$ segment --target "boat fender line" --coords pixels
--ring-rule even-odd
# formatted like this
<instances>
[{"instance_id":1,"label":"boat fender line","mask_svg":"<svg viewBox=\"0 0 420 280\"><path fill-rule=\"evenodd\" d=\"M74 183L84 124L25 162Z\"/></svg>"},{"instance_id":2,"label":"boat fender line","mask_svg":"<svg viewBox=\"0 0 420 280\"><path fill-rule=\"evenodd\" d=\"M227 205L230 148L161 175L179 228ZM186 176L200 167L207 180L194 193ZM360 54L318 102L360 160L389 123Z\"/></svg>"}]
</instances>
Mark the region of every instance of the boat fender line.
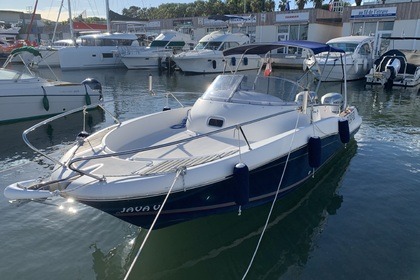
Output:
<instances>
[{"instance_id":1,"label":"boat fender line","mask_svg":"<svg viewBox=\"0 0 420 280\"><path fill-rule=\"evenodd\" d=\"M85 99L86 105L89 105L87 106L91 105L91 99L88 92L87 87L86 83L85 85L84 83L85 91Z\"/></svg>"},{"instance_id":2,"label":"boat fender line","mask_svg":"<svg viewBox=\"0 0 420 280\"><path fill-rule=\"evenodd\" d=\"M179 168L178 168L174 179L158 211L142 243L127 272L123 280L127 280L133 268L135 263L136 263L139 256L147 241L150 234L153 229L155 224L161 213L161 212L165 205L171 193L173 188L179 177L180 176L184 176L186 173L186 168L187 167L183 166Z\"/></svg>"},{"instance_id":3,"label":"boat fender line","mask_svg":"<svg viewBox=\"0 0 420 280\"><path fill-rule=\"evenodd\" d=\"M47 96L45 88L42 85L41 87L43 91L43 97L42 101L44 109L47 111L49 111L50 105L49 106L49 101Z\"/></svg>"},{"instance_id":4,"label":"boat fender line","mask_svg":"<svg viewBox=\"0 0 420 280\"><path fill-rule=\"evenodd\" d=\"M212 65L213 69L216 69L217 64L216 60L212 60Z\"/></svg>"},{"instance_id":5,"label":"boat fender line","mask_svg":"<svg viewBox=\"0 0 420 280\"><path fill-rule=\"evenodd\" d=\"M344 119L340 119L338 122L338 126L339 134L341 142L345 144L349 143L350 139L350 133L348 120Z\"/></svg>"},{"instance_id":6,"label":"boat fender line","mask_svg":"<svg viewBox=\"0 0 420 280\"><path fill-rule=\"evenodd\" d=\"M187 121L187 117L186 117L182 119L181 123L177 124L171 126L171 129L178 129L185 128L186 126ZM165 111L165 108L164 109Z\"/></svg>"},{"instance_id":7,"label":"boat fender line","mask_svg":"<svg viewBox=\"0 0 420 280\"><path fill-rule=\"evenodd\" d=\"M316 137L310 137L308 141L308 158L309 166L313 168L318 168L321 164L322 146L320 137L314 136Z\"/></svg>"},{"instance_id":8,"label":"boat fender line","mask_svg":"<svg viewBox=\"0 0 420 280\"><path fill-rule=\"evenodd\" d=\"M235 188L234 186L235 194L235 203L239 206L239 210L238 215L242 214L241 213L241 207L249 202L249 169L247 165L241 162L235 165L233 173L233 176L235 180Z\"/></svg>"},{"instance_id":9,"label":"boat fender line","mask_svg":"<svg viewBox=\"0 0 420 280\"><path fill-rule=\"evenodd\" d=\"M243 62L244 65L248 65L248 58L246 57L244 57Z\"/></svg>"},{"instance_id":10,"label":"boat fender line","mask_svg":"<svg viewBox=\"0 0 420 280\"><path fill-rule=\"evenodd\" d=\"M232 66L236 66L236 57L232 56L234 57L231 57L231 64Z\"/></svg>"}]
</instances>

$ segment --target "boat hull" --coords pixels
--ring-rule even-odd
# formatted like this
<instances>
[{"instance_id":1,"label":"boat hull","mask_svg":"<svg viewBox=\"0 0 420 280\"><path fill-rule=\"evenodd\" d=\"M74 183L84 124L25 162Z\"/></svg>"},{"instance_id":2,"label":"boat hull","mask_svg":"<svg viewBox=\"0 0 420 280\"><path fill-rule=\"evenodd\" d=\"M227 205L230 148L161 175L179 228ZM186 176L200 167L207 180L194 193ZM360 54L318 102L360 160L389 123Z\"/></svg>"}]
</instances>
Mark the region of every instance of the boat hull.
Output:
<instances>
[{"instance_id":1,"label":"boat hull","mask_svg":"<svg viewBox=\"0 0 420 280\"><path fill-rule=\"evenodd\" d=\"M167 58L171 56L172 52L146 52L142 54L133 54L123 55L121 59L125 66L129 69L159 69L163 67L163 63L165 62Z\"/></svg>"},{"instance_id":2,"label":"boat hull","mask_svg":"<svg viewBox=\"0 0 420 280\"><path fill-rule=\"evenodd\" d=\"M346 64L346 76L348 81L355 80L363 79L368 72L372 64L371 62L360 60L362 61L352 64ZM339 63L334 65L328 64L324 66L321 62L320 67L322 71L323 68L321 79L323 81L343 81L342 65Z\"/></svg>"},{"instance_id":3,"label":"boat hull","mask_svg":"<svg viewBox=\"0 0 420 280\"><path fill-rule=\"evenodd\" d=\"M39 83L39 84L25 85L19 88L9 88L6 94L0 95L0 122L11 122L49 116L59 114L77 108L92 104L100 102L101 97L99 92L91 91L81 84L73 84L51 85Z\"/></svg>"},{"instance_id":4,"label":"boat hull","mask_svg":"<svg viewBox=\"0 0 420 280\"><path fill-rule=\"evenodd\" d=\"M239 211L239 205L234 201L238 201L238 188L234 176L229 176L220 181L191 189L172 193L158 218L154 228L160 228L197 218L211 215L235 211ZM281 187L277 198L280 198L299 187L302 183L312 177L314 169L309 165L308 146L304 145L291 153L288 162L286 154L249 172L249 202L241 206L241 210L253 207L272 201L276 194L279 183L281 180ZM82 203L100 210L127 222L145 228L149 228L158 213L166 194L147 197L114 200L77 200ZM332 159L334 155L344 148L344 144L340 140L339 134L335 134L322 139L321 166ZM282 173L286 165L286 171L282 180Z\"/></svg>"},{"instance_id":5,"label":"boat hull","mask_svg":"<svg viewBox=\"0 0 420 280\"><path fill-rule=\"evenodd\" d=\"M261 60L258 56L253 56L246 59L247 62L242 61L239 66L235 65L241 61L241 57L239 56L226 57L220 56L215 55L215 56L202 57L189 55L190 56L179 57L175 56L173 58L178 68L182 70L185 73L194 73L198 74L211 73L221 73L228 70L234 71L238 66L238 71L257 69L261 66Z\"/></svg>"},{"instance_id":6,"label":"boat hull","mask_svg":"<svg viewBox=\"0 0 420 280\"><path fill-rule=\"evenodd\" d=\"M113 46L90 47L88 46L80 46L76 47L68 47L58 50L59 55L60 67L63 70L90 69L106 68L125 67L122 61L117 47Z\"/></svg>"}]
</instances>

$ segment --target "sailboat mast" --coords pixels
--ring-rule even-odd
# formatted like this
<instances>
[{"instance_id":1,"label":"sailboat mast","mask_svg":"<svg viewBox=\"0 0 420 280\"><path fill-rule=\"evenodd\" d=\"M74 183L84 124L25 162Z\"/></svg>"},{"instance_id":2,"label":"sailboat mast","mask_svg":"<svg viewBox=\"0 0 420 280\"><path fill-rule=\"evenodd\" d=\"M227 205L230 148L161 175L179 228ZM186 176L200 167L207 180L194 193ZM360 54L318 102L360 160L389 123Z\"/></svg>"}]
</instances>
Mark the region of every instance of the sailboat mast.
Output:
<instances>
[{"instance_id":1,"label":"sailboat mast","mask_svg":"<svg viewBox=\"0 0 420 280\"><path fill-rule=\"evenodd\" d=\"M39 0L36 0L34 9L32 15L30 23L27 29L27 35L26 39L28 42L29 38L30 32L32 28L32 26L34 19L37 7L38 1Z\"/></svg>"},{"instance_id":2,"label":"sailboat mast","mask_svg":"<svg viewBox=\"0 0 420 280\"><path fill-rule=\"evenodd\" d=\"M108 0L104 1L106 2L106 14L107 28L107 32L109 32L110 34L111 30L111 26L109 16L109 2Z\"/></svg>"},{"instance_id":3,"label":"sailboat mast","mask_svg":"<svg viewBox=\"0 0 420 280\"><path fill-rule=\"evenodd\" d=\"M61 13L61 12L63 5L64 0L62 0L60 6L56 21L56 23L54 29L52 38L51 42L54 42L55 41L55 37L58 24Z\"/></svg>"},{"instance_id":4,"label":"sailboat mast","mask_svg":"<svg viewBox=\"0 0 420 280\"><path fill-rule=\"evenodd\" d=\"M68 0L68 5L69 17L70 33L71 39L74 39L73 25L72 14L71 9L71 5L70 0Z\"/></svg>"}]
</instances>

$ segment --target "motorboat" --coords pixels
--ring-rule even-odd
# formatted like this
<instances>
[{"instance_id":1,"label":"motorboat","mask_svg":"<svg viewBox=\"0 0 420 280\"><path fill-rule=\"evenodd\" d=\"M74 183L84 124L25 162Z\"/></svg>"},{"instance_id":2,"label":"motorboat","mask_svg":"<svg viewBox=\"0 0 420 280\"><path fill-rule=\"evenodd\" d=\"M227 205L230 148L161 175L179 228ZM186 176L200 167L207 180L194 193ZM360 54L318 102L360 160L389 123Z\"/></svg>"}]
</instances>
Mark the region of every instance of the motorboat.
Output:
<instances>
[{"instance_id":1,"label":"motorboat","mask_svg":"<svg viewBox=\"0 0 420 280\"><path fill-rule=\"evenodd\" d=\"M48 80L35 75L31 70L22 57L24 53L29 52L34 56L42 56L34 47L22 47L12 51L10 55L0 70L0 84L1 88L0 93L0 122L10 122L49 116L62 113L86 105L96 104L100 103L102 98L101 85L96 79L87 78L82 83L73 83L56 80ZM8 68L9 63L16 58L21 58L24 65L22 72Z\"/></svg>"},{"instance_id":2,"label":"motorboat","mask_svg":"<svg viewBox=\"0 0 420 280\"><path fill-rule=\"evenodd\" d=\"M96 34L91 34L83 35L77 38L75 46L62 48L58 50L60 65L60 69L65 70L89 69L104 68L108 68L125 67L121 59L118 49L121 46L129 46L138 45L138 39L135 34L127 33L100 33Z\"/></svg>"},{"instance_id":3,"label":"motorboat","mask_svg":"<svg viewBox=\"0 0 420 280\"><path fill-rule=\"evenodd\" d=\"M420 84L420 55L417 50L391 49L384 53L377 59L376 59L372 68L366 76L366 80L367 84L379 84L387 88L392 88L393 86L414 87ZM411 39L420 40L420 38L408 38L391 37L386 39L403 40L407 40Z\"/></svg>"},{"instance_id":4,"label":"motorboat","mask_svg":"<svg viewBox=\"0 0 420 280\"><path fill-rule=\"evenodd\" d=\"M307 67L306 73L295 81L265 73L262 65L254 75L243 72L225 73L217 76L201 97L191 106L169 109L117 123L78 140L60 160L54 160L57 164L49 178L24 181L7 186L4 191L5 197L12 202L43 201L51 204L61 196L98 209L134 225L151 229L161 228L203 216L234 211L246 217L246 209L266 203L271 203L300 187L302 183L312 178L346 146L358 130L362 122L357 109L347 104L345 81L342 93L326 93L319 101L312 87L319 88L312 80L314 68ZM284 41L270 44L251 44L225 50L223 55L257 55L262 56L286 45L305 48L314 55L323 52L344 52L329 45L307 41ZM29 128L23 134L25 139L35 128Z\"/></svg>"},{"instance_id":5,"label":"motorboat","mask_svg":"<svg viewBox=\"0 0 420 280\"><path fill-rule=\"evenodd\" d=\"M235 33L220 31L215 31L201 38L193 50L174 55L173 60L179 69L186 73L221 73L225 71L225 69L232 70L247 70L258 69L261 65L261 58L257 55L247 55L241 60L239 55L232 55L224 58L223 51L229 48L236 47L241 45L250 43L250 40L248 36L242 33ZM236 63L240 63L238 68Z\"/></svg>"},{"instance_id":6,"label":"motorboat","mask_svg":"<svg viewBox=\"0 0 420 280\"><path fill-rule=\"evenodd\" d=\"M195 45L189 34L186 34L172 30L166 30L157 36L147 47L137 46L128 46L120 47L119 51L121 55L121 60L128 69L140 69L161 68L165 67L164 63L166 63L173 54L185 51L192 50L193 46Z\"/></svg>"},{"instance_id":7,"label":"motorboat","mask_svg":"<svg viewBox=\"0 0 420 280\"><path fill-rule=\"evenodd\" d=\"M322 67L321 81L343 81L343 73L342 68L345 64L347 76L347 80L356 80L364 78L371 68L373 64L374 56L373 45L374 41L374 37L368 36L347 36L343 37L340 37L329 40L326 44L336 48L340 48L344 50L346 55L322 53L318 55L317 61Z\"/></svg>"}]
</instances>

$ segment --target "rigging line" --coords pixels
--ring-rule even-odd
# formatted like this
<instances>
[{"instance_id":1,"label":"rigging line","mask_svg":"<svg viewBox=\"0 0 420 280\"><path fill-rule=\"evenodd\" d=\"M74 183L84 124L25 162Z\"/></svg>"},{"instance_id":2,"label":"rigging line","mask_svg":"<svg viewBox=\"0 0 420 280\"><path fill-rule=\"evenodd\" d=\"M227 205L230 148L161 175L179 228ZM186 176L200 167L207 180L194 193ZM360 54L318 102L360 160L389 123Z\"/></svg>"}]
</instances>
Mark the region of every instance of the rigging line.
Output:
<instances>
[{"instance_id":1,"label":"rigging line","mask_svg":"<svg viewBox=\"0 0 420 280\"><path fill-rule=\"evenodd\" d=\"M173 188L176 182L179 177L179 175L184 175L186 170L186 167L182 167L177 170L176 175L171 186L168 191L159 210L152 223L140 247L135 257L132 262L128 271L123 280L127 280L144 246L156 222L160 215L163 208L166 203Z\"/></svg>"},{"instance_id":2,"label":"rigging line","mask_svg":"<svg viewBox=\"0 0 420 280\"><path fill-rule=\"evenodd\" d=\"M296 122L294 132L291 140L289 149L285 165L281 176L275 196L272 203L264 226L254 252L247 269L244 274L242 278L242 280L244 280L246 277L252 265L260 245L265 232L268 226L269 221L271 217L273 209L279 193L282 182L284 178L285 173L288 163L292 149L292 144L293 144L299 121L300 115L299 113Z\"/></svg>"}]
</instances>

